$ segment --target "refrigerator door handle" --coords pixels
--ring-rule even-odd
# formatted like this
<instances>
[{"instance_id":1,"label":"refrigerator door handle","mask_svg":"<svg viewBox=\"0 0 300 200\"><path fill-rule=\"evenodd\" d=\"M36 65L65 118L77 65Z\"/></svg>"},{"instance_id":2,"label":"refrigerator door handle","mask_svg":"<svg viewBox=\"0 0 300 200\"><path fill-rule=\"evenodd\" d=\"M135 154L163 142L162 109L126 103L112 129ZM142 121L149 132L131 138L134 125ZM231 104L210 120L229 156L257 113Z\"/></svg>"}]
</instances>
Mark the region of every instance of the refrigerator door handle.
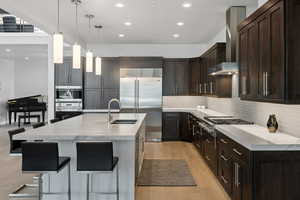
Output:
<instances>
[{"instance_id":1,"label":"refrigerator door handle","mask_svg":"<svg viewBox=\"0 0 300 200\"><path fill-rule=\"evenodd\" d=\"M141 81L137 80L137 111L139 114L140 104L140 95L139 91L140 87L140 82Z\"/></svg>"},{"instance_id":2,"label":"refrigerator door handle","mask_svg":"<svg viewBox=\"0 0 300 200\"><path fill-rule=\"evenodd\" d=\"M134 109L137 114L137 80L135 80L134 96Z\"/></svg>"}]
</instances>

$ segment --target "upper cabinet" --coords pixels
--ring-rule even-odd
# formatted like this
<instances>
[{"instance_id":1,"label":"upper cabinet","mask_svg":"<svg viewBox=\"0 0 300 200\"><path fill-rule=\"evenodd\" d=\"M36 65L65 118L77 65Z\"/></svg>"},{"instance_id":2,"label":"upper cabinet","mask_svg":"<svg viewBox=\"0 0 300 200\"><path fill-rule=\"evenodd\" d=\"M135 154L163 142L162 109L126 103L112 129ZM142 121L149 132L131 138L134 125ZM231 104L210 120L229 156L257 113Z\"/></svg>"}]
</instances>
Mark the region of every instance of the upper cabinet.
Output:
<instances>
[{"instance_id":1,"label":"upper cabinet","mask_svg":"<svg viewBox=\"0 0 300 200\"><path fill-rule=\"evenodd\" d=\"M245 20L239 26L239 54L240 76L240 95L242 100L251 100L277 103L294 104L300 103L300 88L297 86L300 73L299 63L300 65L300 26L300 15L296 14L300 12L300 3L296 0L270 0Z\"/></svg>"},{"instance_id":2,"label":"upper cabinet","mask_svg":"<svg viewBox=\"0 0 300 200\"><path fill-rule=\"evenodd\" d=\"M190 94L193 96L197 96L201 94L200 87L201 74L200 61L202 59L198 58L194 58L190 59L190 68L191 72L190 89Z\"/></svg>"},{"instance_id":3,"label":"upper cabinet","mask_svg":"<svg viewBox=\"0 0 300 200\"><path fill-rule=\"evenodd\" d=\"M190 95L190 70L189 59L164 59L163 66L163 96L183 96Z\"/></svg>"},{"instance_id":4,"label":"upper cabinet","mask_svg":"<svg viewBox=\"0 0 300 200\"><path fill-rule=\"evenodd\" d=\"M229 75L223 75L213 76L211 73L215 67L217 65L221 63L226 61L226 44L224 43L216 43L200 57L200 76L199 91L201 95L203 95L215 97L231 97L232 93L232 77Z\"/></svg>"},{"instance_id":5,"label":"upper cabinet","mask_svg":"<svg viewBox=\"0 0 300 200\"><path fill-rule=\"evenodd\" d=\"M82 86L83 81L82 80L82 71L83 67L80 68L82 69L74 69L73 70L72 59L71 57L65 57L64 59L64 63L62 64L55 64L55 85L58 86Z\"/></svg>"}]
</instances>

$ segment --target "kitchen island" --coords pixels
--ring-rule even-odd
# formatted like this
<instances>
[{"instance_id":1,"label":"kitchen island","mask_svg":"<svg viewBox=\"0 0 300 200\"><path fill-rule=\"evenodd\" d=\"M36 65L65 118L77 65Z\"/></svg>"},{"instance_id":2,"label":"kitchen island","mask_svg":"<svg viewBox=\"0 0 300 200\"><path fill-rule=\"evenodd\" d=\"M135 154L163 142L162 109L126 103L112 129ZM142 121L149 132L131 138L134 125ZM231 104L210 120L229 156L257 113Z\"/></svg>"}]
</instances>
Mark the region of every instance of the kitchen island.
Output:
<instances>
[{"instance_id":1,"label":"kitchen island","mask_svg":"<svg viewBox=\"0 0 300 200\"><path fill-rule=\"evenodd\" d=\"M66 156L71 157L71 190L72 200L81 200L86 198L86 183L87 179L85 174L81 174L76 171L76 142L81 141L113 141L114 155L119 157L119 180L120 200L135 200L135 180L141 168L143 158L145 134L145 120L146 114L137 114L131 113L113 114L113 119L135 119L138 121L134 124L112 124L108 123L107 114L100 114L94 113L92 114L85 114L37 129L30 130L18 135L13 139L19 139L32 141L36 140L40 140L58 143L60 156ZM115 173L94 174L91 179L93 187L91 191L98 192L115 192L116 188ZM67 169L63 169L59 174L50 175L50 185L48 185L48 176L43 176L43 191L48 192L50 186L50 192L66 192L68 187L67 180ZM91 194L91 199L116 199L115 195L97 195ZM46 195L44 199L54 199L51 197Z\"/></svg>"}]
</instances>

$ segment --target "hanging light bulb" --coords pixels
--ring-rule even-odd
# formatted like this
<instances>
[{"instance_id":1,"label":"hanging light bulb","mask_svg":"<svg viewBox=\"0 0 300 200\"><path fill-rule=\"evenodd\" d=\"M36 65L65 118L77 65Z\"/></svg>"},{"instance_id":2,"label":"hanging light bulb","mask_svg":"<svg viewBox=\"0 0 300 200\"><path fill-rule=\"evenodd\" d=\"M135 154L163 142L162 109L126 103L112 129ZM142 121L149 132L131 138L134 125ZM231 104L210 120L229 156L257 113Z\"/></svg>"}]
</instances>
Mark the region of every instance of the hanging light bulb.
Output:
<instances>
[{"instance_id":1,"label":"hanging light bulb","mask_svg":"<svg viewBox=\"0 0 300 200\"><path fill-rule=\"evenodd\" d=\"M96 57L95 61L96 65L96 69L95 74L97 75L101 75L102 65L102 58L100 57Z\"/></svg>"},{"instance_id":2,"label":"hanging light bulb","mask_svg":"<svg viewBox=\"0 0 300 200\"><path fill-rule=\"evenodd\" d=\"M86 72L93 72L93 54L89 49L86 53Z\"/></svg>"},{"instance_id":3,"label":"hanging light bulb","mask_svg":"<svg viewBox=\"0 0 300 200\"><path fill-rule=\"evenodd\" d=\"M76 69L80 69L81 67L81 46L79 44L75 43L73 46L73 68Z\"/></svg>"},{"instance_id":4,"label":"hanging light bulb","mask_svg":"<svg viewBox=\"0 0 300 200\"><path fill-rule=\"evenodd\" d=\"M81 47L76 41L75 44L73 46L73 68L76 69L80 69L81 67ZM79 39L78 22L78 6L81 2L81 0L73 0L71 1L75 4L76 8L76 15L75 19L77 35L77 39Z\"/></svg>"},{"instance_id":5,"label":"hanging light bulb","mask_svg":"<svg viewBox=\"0 0 300 200\"><path fill-rule=\"evenodd\" d=\"M93 72L93 52L92 54L91 50L88 50L86 53L86 72ZM91 30L90 32L91 26L91 19L94 18L94 15L88 14L86 15L85 15L89 20L89 34L91 37Z\"/></svg>"},{"instance_id":6,"label":"hanging light bulb","mask_svg":"<svg viewBox=\"0 0 300 200\"><path fill-rule=\"evenodd\" d=\"M57 64L62 64L63 62L63 35L64 34L60 33L60 0L58 0L58 4L57 12L58 10L57 20L58 18L57 25L57 33L54 33L53 38L53 62Z\"/></svg>"},{"instance_id":7,"label":"hanging light bulb","mask_svg":"<svg viewBox=\"0 0 300 200\"><path fill-rule=\"evenodd\" d=\"M95 74L97 75L101 75L102 71L102 58L97 56L95 60L95 69L96 67ZM101 25L95 25L95 28L99 30L103 28ZM99 42L101 39L100 37Z\"/></svg>"}]
</instances>

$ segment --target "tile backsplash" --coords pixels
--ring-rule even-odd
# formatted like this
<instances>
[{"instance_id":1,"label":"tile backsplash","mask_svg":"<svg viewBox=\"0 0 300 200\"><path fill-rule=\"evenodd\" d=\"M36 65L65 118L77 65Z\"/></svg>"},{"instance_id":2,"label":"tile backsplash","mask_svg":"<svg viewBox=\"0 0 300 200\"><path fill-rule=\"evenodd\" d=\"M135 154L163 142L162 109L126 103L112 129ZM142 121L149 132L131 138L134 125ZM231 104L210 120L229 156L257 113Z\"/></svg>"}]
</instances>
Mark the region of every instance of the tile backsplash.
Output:
<instances>
[{"instance_id":1,"label":"tile backsplash","mask_svg":"<svg viewBox=\"0 0 300 200\"><path fill-rule=\"evenodd\" d=\"M204 105L213 110L224 113L228 115L232 115L241 118L245 120L251 121L262 126L266 126L267 121L270 114L275 114L277 118L279 125L279 130L286 133L300 137L300 105L288 105L268 103L255 102L247 101L241 101L238 97L230 98L222 98L200 97L187 96L179 97L163 97L163 103L164 107L195 107L198 105Z\"/></svg>"},{"instance_id":2,"label":"tile backsplash","mask_svg":"<svg viewBox=\"0 0 300 200\"><path fill-rule=\"evenodd\" d=\"M196 108L197 105L205 105L206 103L205 99L203 97L197 96L164 96L163 99L163 107L180 108Z\"/></svg>"}]
</instances>

